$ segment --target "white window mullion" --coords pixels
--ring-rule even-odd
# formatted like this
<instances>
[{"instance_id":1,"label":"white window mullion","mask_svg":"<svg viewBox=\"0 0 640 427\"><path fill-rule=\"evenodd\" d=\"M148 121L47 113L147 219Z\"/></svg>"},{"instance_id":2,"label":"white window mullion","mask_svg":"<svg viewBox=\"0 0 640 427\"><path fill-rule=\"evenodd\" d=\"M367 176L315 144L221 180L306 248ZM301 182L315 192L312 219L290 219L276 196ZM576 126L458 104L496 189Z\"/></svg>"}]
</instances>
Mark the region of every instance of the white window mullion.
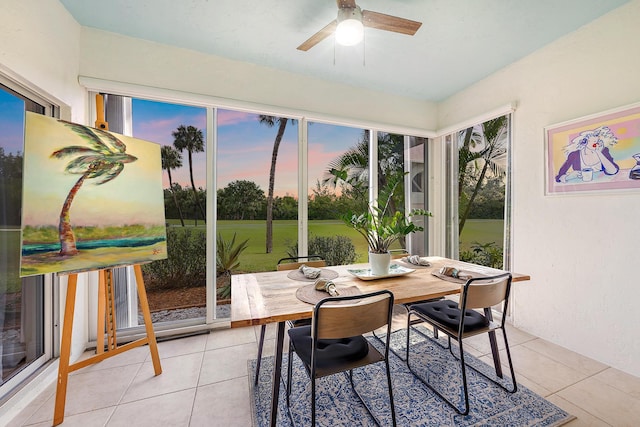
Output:
<instances>
[{"instance_id":1,"label":"white window mullion","mask_svg":"<svg viewBox=\"0 0 640 427\"><path fill-rule=\"evenodd\" d=\"M298 255L303 254L310 255L308 252L308 171L308 121L304 118L299 121L298 132Z\"/></svg>"},{"instance_id":2,"label":"white window mullion","mask_svg":"<svg viewBox=\"0 0 640 427\"><path fill-rule=\"evenodd\" d=\"M378 193L378 164L379 160L378 157L377 130L373 129L369 129L369 203L373 206L375 206Z\"/></svg>"},{"instance_id":3,"label":"white window mullion","mask_svg":"<svg viewBox=\"0 0 640 427\"><path fill-rule=\"evenodd\" d=\"M217 204L215 188L217 184L216 179L215 169L217 154L217 108L207 107L206 156L206 175L207 189L211 189L214 191L207 191L206 210L206 232L208 237L206 240L207 261L206 270L206 323L212 323L216 318L216 308L217 304L216 285L216 256L217 252L216 241Z\"/></svg>"}]
</instances>

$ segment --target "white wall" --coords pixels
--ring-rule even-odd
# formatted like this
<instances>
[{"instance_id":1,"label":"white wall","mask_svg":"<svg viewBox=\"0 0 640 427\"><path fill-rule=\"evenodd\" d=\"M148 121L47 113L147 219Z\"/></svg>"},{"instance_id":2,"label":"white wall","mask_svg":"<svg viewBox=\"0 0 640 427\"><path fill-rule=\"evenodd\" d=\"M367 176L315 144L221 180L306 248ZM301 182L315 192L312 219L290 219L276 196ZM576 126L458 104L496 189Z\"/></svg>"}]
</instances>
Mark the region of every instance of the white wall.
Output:
<instances>
[{"instance_id":1,"label":"white wall","mask_svg":"<svg viewBox=\"0 0 640 427\"><path fill-rule=\"evenodd\" d=\"M2 19L0 19L0 33L2 38L0 44L0 71L10 77L17 77L21 83L38 89L63 104L63 114L75 121L85 122L85 92L77 82L80 48L80 26L57 0L24 1L20 0L2 0Z\"/></svg>"},{"instance_id":2,"label":"white wall","mask_svg":"<svg viewBox=\"0 0 640 427\"><path fill-rule=\"evenodd\" d=\"M519 106L514 114L513 157L514 194L513 201L514 271L531 274L532 280L514 285L513 305L515 325L538 336L632 374L640 377L640 332L637 321L637 309L640 298L640 281L638 277L640 230L640 193L557 196L544 196L544 127L553 124L640 101L640 1L635 0L459 93L439 105L439 128L443 128L515 100Z\"/></svg>"},{"instance_id":3,"label":"white wall","mask_svg":"<svg viewBox=\"0 0 640 427\"><path fill-rule=\"evenodd\" d=\"M57 0L28 1L20 0L2 0L2 17L0 21L0 72L8 78L41 94L61 106L61 113L64 118L84 123L86 115L86 93L77 82L80 49L79 45L80 27ZM79 279L74 330L74 343L72 358L77 358L82 352L87 341L86 318L86 278L82 277ZM62 280L62 288L61 299L63 304L66 290L66 281Z\"/></svg>"},{"instance_id":4,"label":"white wall","mask_svg":"<svg viewBox=\"0 0 640 427\"><path fill-rule=\"evenodd\" d=\"M431 130L435 128L435 104L423 101L340 85L304 76L169 46L89 28L82 28L80 74L89 77L193 93L289 109L300 112L312 112L337 117L376 123L385 123L413 128Z\"/></svg>"}]
</instances>

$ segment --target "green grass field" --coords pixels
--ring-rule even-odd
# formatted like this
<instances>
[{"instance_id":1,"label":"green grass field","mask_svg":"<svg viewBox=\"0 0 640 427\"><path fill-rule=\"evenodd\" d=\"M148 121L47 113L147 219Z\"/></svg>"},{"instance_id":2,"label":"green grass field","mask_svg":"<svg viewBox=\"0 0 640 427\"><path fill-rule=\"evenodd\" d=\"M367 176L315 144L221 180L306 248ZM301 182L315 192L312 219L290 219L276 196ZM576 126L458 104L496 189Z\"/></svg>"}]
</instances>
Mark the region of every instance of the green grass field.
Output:
<instances>
[{"instance_id":1,"label":"green grass field","mask_svg":"<svg viewBox=\"0 0 640 427\"><path fill-rule=\"evenodd\" d=\"M471 246L473 242L486 243L494 242L496 247L503 248L504 225L504 221L495 219L473 219L467 221L460 237L460 250L470 250Z\"/></svg>"},{"instance_id":2,"label":"green grass field","mask_svg":"<svg viewBox=\"0 0 640 427\"><path fill-rule=\"evenodd\" d=\"M258 271L273 270L278 260L287 256L287 248L294 245L297 241L297 221L291 220L289 221L275 221L273 231L274 240L273 245L274 251L270 254L265 254L266 238L265 221L218 221L218 232L222 234L225 239L231 239L234 233L237 233L236 242L248 239L248 246L241 256L241 270L246 271ZM503 241L503 220L468 220L463 231L460 246L460 250L469 250L474 242L486 243L495 242L496 246L502 247ZM367 246L365 240L354 230L348 227L340 220L326 220L322 221L309 221L309 232L311 236L328 236L343 235L349 237L354 243L359 262L367 262ZM171 220L172 224L179 223L179 221Z\"/></svg>"},{"instance_id":3,"label":"green grass field","mask_svg":"<svg viewBox=\"0 0 640 427\"><path fill-rule=\"evenodd\" d=\"M258 271L273 270L278 260L288 256L287 249L295 245L298 237L297 221L293 220L274 221L273 228L273 252L265 255L266 245L266 230L265 221L218 221L217 231L227 240L231 239L237 232L236 243L248 239L248 247L241 255L241 271ZM324 236L343 235L351 238L354 243L361 262L366 262L367 243L353 230L349 228L340 220L333 221L311 221L309 227L310 236Z\"/></svg>"}]
</instances>

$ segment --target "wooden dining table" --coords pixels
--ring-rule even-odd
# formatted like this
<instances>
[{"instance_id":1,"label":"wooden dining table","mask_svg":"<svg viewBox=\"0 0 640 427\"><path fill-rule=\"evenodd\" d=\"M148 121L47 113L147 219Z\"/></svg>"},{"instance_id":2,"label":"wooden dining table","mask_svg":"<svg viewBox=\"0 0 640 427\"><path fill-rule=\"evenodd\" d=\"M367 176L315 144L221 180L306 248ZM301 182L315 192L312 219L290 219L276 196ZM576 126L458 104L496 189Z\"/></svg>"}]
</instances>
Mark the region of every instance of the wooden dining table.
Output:
<instances>
[{"instance_id":1,"label":"wooden dining table","mask_svg":"<svg viewBox=\"0 0 640 427\"><path fill-rule=\"evenodd\" d=\"M313 282L290 277L294 274L289 270L233 275L231 282L231 328L277 323L270 421L271 426L276 426L284 342L285 324L289 321L311 318L314 305L299 299L295 294L298 289ZM415 271L405 274L371 280L363 280L347 270L367 269L369 264L357 264L325 267L332 276L338 274L332 280L338 288L355 285L363 294L384 289L393 292L395 304L405 304L457 294L461 292L461 284L434 276L432 273L437 272L444 266L452 267L481 276L490 276L504 273L504 271L441 257L427 257L431 266L416 266L400 260L393 260L392 263ZM490 334L491 346L497 375L502 376L495 334ZM512 273L513 282L530 280L529 275ZM485 313L491 315L490 310Z\"/></svg>"}]
</instances>

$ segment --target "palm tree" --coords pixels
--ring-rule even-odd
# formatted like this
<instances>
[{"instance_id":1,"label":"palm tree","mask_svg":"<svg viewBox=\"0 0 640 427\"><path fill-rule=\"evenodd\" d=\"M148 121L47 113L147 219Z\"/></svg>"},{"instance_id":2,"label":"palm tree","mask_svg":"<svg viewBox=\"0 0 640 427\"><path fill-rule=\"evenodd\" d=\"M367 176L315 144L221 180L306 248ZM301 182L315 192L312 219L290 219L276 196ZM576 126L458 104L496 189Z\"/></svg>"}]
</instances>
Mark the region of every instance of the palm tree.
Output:
<instances>
[{"instance_id":1,"label":"palm tree","mask_svg":"<svg viewBox=\"0 0 640 427\"><path fill-rule=\"evenodd\" d=\"M369 160L369 153L368 132L364 131L363 138L337 158L330 162L326 174L327 177L323 180L323 184L330 184L335 188L340 182L344 182L350 186L350 190L353 191L356 198L368 201L369 172L368 168Z\"/></svg>"},{"instance_id":2,"label":"palm tree","mask_svg":"<svg viewBox=\"0 0 640 427\"><path fill-rule=\"evenodd\" d=\"M340 156L329 163L323 184L332 184L335 188L340 181L349 185L349 189L357 200L363 201L365 207L368 203L369 173L369 142L370 132L364 129L362 137L355 146L351 147ZM404 141L401 135L378 132L378 155L377 174L378 188L382 189L388 187L391 181L401 180L404 175L403 154ZM403 195L400 190L390 201L390 208L394 213L398 206L403 206Z\"/></svg>"},{"instance_id":3,"label":"palm tree","mask_svg":"<svg viewBox=\"0 0 640 427\"><path fill-rule=\"evenodd\" d=\"M273 147L271 164L270 169L268 193L267 199L266 220L266 253L271 253L273 246L273 230L272 226L273 218L273 198L275 178L275 171L279 147L285 131L288 122L288 118L270 116L266 115L259 115L259 123L272 127L278 122L278 131L275 138Z\"/></svg>"},{"instance_id":4,"label":"palm tree","mask_svg":"<svg viewBox=\"0 0 640 427\"><path fill-rule=\"evenodd\" d=\"M68 146L54 152L49 157L56 158L62 158L68 156L78 156L67 164L65 171L69 173L81 175L69 192L64 202L60 213L58 230L61 248L59 254L64 256L77 255L76 241L70 221L70 208L76 194L86 179L92 179L101 178L94 184L102 185L116 178L124 168L124 164L134 162L137 158L126 153L126 145L110 133L99 129L92 129L81 125L59 120L88 142L91 147L77 146Z\"/></svg>"},{"instance_id":5,"label":"palm tree","mask_svg":"<svg viewBox=\"0 0 640 427\"><path fill-rule=\"evenodd\" d=\"M192 153L204 152L204 141L203 132L199 129L193 126L180 125L172 134L174 138L174 147L181 152L186 149L188 153L189 168L191 184L196 204L202 216L203 220L206 220L206 214L199 200L198 194L194 182L192 164Z\"/></svg>"},{"instance_id":6,"label":"palm tree","mask_svg":"<svg viewBox=\"0 0 640 427\"><path fill-rule=\"evenodd\" d=\"M465 135L463 144L459 151L459 196L462 196L463 182L469 169L481 170L464 211L459 220L459 234L460 236L464 227L474 201L482 188L485 177L489 169L497 176L505 173L502 166L497 163L498 159L506 154L506 140L505 136L508 126L508 116L504 116L484 122L481 126L469 128L464 131Z\"/></svg>"},{"instance_id":7,"label":"palm tree","mask_svg":"<svg viewBox=\"0 0 640 427\"><path fill-rule=\"evenodd\" d=\"M182 227L185 226L183 214L180 205L177 200L176 195L174 191L171 170L176 169L182 167L182 158L181 153L174 148L170 146L162 146L161 150L162 168L167 171L170 187L170 191L172 195L174 203L178 211Z\"/></svg>"}]
</instances>

